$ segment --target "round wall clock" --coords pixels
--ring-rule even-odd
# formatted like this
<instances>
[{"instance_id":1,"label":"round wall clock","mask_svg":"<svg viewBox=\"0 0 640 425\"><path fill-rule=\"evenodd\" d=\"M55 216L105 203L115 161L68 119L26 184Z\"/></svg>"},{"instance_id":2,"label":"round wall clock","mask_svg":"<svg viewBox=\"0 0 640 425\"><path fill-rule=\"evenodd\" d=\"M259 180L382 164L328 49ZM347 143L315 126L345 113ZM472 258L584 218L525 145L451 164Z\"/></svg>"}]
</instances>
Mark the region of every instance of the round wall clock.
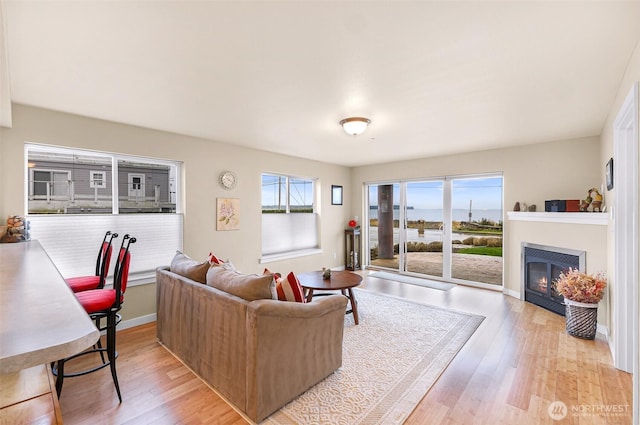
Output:
<instances>
[{"instance_id":1,"label":"round wall clock","mask_svg":"<svg viewBox=\"0 0 640 425\"><path fill-rule=\"evenodd\" d=\"M234 188L235 188L237 182L237 178L235 174L233 172L229 171L225 171L220 174L219 180L224 189L230 190Z\"/></svg>"}]
</instances>

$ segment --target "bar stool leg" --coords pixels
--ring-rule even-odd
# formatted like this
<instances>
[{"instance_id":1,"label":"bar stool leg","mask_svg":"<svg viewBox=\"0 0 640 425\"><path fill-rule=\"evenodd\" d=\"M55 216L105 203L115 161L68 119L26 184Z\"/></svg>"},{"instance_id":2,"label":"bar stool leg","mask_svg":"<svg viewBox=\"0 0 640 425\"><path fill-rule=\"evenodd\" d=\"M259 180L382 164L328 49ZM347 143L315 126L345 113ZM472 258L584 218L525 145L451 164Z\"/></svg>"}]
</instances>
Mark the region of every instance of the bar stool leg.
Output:
<instances>
[{"instance_id":1,"label":"bar stool leg","mask_svg":"<svg viewBox=\"0 0 640 425\"><path fill-rule=\"evenodd\" d=\"M55 384L57 396L59 398L62 390L64 375L64 360L59 360L56 365L57 373L56 384Z\"/></svg>"},{"instance_id":2,"label":"bar stool leg","mask_svg":"<svg viewBox=\"0 0 640 425\"><path fill-rule=\"evenodd\" d=\"M121 394L117 377L116 366L116 358L117 356L115 346L116 348L116 319L117 319L115 314L110 314L107 318L107 352L112 376L117 393L120 403L122 402Z\"/></svg>"}]
</instances>

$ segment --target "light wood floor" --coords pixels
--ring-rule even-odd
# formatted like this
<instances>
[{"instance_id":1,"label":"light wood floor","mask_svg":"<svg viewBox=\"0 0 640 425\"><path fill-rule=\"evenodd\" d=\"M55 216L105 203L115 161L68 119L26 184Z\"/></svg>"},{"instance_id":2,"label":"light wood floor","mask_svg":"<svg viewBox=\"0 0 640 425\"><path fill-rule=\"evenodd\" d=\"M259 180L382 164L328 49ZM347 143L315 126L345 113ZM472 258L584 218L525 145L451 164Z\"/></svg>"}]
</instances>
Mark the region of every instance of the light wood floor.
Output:
<instances>
[{"instance_id":1,"label":"light wood floor","mask_svg":"<svg viewBox=\"0 0 640 425\"><path fill-rule=\"evenodd\" d=\"M632 423L631 400L631 375L614 369L608 346L599 336L595 341L581 340L565 334L563 317L497 292L461 286L447 292L368 277L364 271L363 288L413 299L430 304L483 315L486 319L409 417L405 424L489 424L628 424ZM82 424L244 424L248 423L177 360L156 342L154 323L117 332L119 356L117 367L124 402L119 404L108 369L85 376L65 380L60 402L65 425ZM547 412L550 402L563 401L568 408L568 416L560 422L553 421ZM619 413L605 413L614 409Z\"/></svg>"}]
</instances>

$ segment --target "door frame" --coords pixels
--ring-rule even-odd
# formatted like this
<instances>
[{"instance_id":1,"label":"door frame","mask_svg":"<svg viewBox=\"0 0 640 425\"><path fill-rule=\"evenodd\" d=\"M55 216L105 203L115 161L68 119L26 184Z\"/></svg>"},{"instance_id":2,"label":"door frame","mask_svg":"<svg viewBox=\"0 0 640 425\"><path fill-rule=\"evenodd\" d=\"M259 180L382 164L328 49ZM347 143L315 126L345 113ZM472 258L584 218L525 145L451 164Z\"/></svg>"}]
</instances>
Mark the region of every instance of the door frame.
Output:
<instances>
[{"instance_id":1,"label":"door frame","mask_svg":"<svg viewBox=\"0 0 640 425\"><path fill-rule=\"evenodd\" d=\"M639 397L640 389L639 378L639 312L640 296L637 285L640 274L638 260L639 251L638 239L640 235L638 217L639 202L638 198L639 152L639 117L638 82L636 82L623 103L613 125L614 139L614 171L613 178L615 194L613 213L614 253L613 257L614 267L613 273L614 283L612 329L613 342L609 341L615 367L622 370L633 373L633 401L634 423L638 422ZM630 316L636 320L629 320Z\"/></svg>"}]
</instances>

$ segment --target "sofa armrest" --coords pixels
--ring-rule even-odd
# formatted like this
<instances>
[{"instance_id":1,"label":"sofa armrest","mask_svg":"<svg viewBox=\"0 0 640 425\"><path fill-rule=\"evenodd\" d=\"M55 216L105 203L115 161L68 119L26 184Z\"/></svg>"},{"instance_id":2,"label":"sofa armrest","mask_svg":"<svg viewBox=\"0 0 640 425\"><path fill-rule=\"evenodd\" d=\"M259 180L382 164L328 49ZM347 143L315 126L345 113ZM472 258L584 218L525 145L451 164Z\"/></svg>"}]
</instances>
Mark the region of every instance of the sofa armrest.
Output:
<instances>
[{"instance_id":1,"label":"sofa armrest","mask_svg":"<svg viewBox=\"0 0 640 425\"><path fill-rule=\"evenodd\" d=\"M250 302L248 306L247 339L247 414L252 420L259 422L308 389L340 367L342 363L342 348L344 325L344 318L347 300L344 296L331 295L319 298L310 303L300 303L271 300L261 300Z\"/></svg>"}]
</instances>

